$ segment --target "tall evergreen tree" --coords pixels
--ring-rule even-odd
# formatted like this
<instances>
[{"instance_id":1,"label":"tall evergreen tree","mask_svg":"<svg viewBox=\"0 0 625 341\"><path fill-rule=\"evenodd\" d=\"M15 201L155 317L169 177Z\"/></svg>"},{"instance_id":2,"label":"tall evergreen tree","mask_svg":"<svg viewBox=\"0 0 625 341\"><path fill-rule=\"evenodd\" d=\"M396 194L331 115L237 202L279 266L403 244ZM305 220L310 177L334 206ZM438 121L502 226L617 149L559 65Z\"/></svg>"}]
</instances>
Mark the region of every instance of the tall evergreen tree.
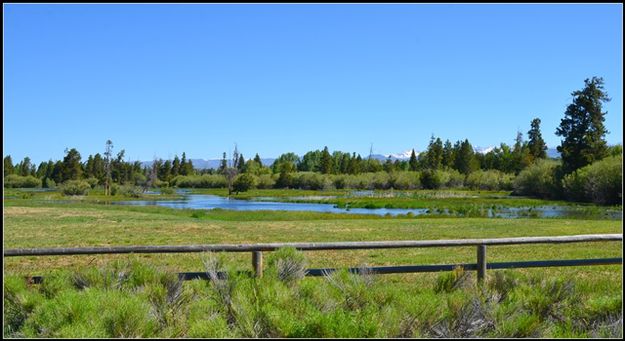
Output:
<instances>
[{"instance_id":1,"label":"tall evergreen tree","mask_svg":"<svg viewBox=\"0 0 625 341\"><path fill-rule=\"evenodd\" d=\"M545 142L542 137L540 129L540 125L541 121L539 118L536 118L531 121L531 127L528 133L529 142L528 143L529 152L533 159L543 159L547 157L546 151L547 147Z\"/></svg>"},{"instance_id":2,"label":"tall evergreen tree","mask_svg":"<svg viewBox=\"0 0 625 341\"><path fill-rule=\"evenodd\" d=\"M171 173L173 177L178 176L180 172L180 160L178 156L179 155L175 155L174 159L172 163L172 168Z\"/></svg>"},{"instance_id":3,"label":"tall evergreen tree","mask_svg":"<svg viewBox=\"0 0 625 341\"><path fill-rule=\"evenodd\" d=\"M409 167L410 171L417 171L418 167L418 163L416 155L414 149L412 149L411 154L409 161Z\"/></svg>"},{"instance_id":4,"label":"tall evergreen tree","mask_svg":"<svg viewBox=\"0 0 625 341\"><path fill-rule=\"evenodd\" d=\"M476 161L474 157L474 152L473 148L467 139L460 144L459 150L456 156L455 167L459 172L464 174L468 174L477 169Z\"/></svg>"},{"instance_id":5,"label":"tall evergreen tree","mask_svg":"<svg viewBox=\"0 0 625 341\"><path fill-rule=\"evenodd\" d=\"M333 167L333 162L332 157L328 150L328 146L325 146L321 154L320 165L320 169L321 173L325 174L329 174L332 173Z\"/></svg>"},{"instance_id":6,"label":"tall evergreen tree","mask_svg":"<svg viewBox=\"0 0 625 341\"><path fill-rule=\"evenodd\" d=\"M449 140L447 140L444 144L442 158L442 166L445 168L453 168L455 160L454 148Z\"/></svg>"},{"instance_id":7,"label":"tall evergreen tree","mask_svg":"<svg viewBox=\"0 0 625 341\"><path fill-rule=\"evenodd\" d=\"M82 169L80 161L81 159L80 153L74 148L70 149L71 150L66 150L66 154L63 160L63 178L62 176L63 182L69 180L77 180L81 178L82 174Z\"/></svg>"},{"instance_id":8,"label":"tall evergreen tree","mask_svg":"<svg viewBox=\"0 0 625 341\"><path fill-rule=\"evenodd\" d=\"M237 168L239 172L242 172L245 166L245 160L242 154L241 153L237 162Z\"/></svg>"},{"instance_id":9,"label":"tall evergreen tree","mask_svg":"<svg viewBox=\"0 0 625 341\"><path fill-rule=\"evenodd\" d=\"M605 91L603 78L594 77L585 81L585 88L572 92L573 102L566 108L565 115L556 131L556 135L564 137L558 149L562 158L563 174L568 174L597 160L601 159L607 155L607 144L603 137L608 132L603 123L607 112L602 112L602 103L611 101Z\"/></svg>"},{"instance_id":10,"label":"tall evergreen tree","mask_svg":"<svg viewBox=\"0 0 625 341\"><path fill-rule=\"evenodd\" d=\"M8 175L14 174L14 167L12 159L10 155L8 155L4 157L3 164L4 168L3 169L4 178L5 177Z\"/></svg>"},{"instance_id":11,"label":"tall evergreen tree","mask_svg":"<svg viewBox=\"0 0 625 341\"><path fill-rule=\"evenodd\" d=\"M226 152L223 152L223 156L219 166L218 173L223 174L225 174L225 171L227 168L228 167L227 160Z\"/></svg>"},{"instance_id":12,"label":"tall evergreen tree","mask_svg":"<svg viewBox=\"0 0 625 341\"><path fill-rule=\"evenodd\" d=\"M262 163L261 159L258 153L257 152L254 158L254 161L258 163L258 165L262 167L263 166Z\"/></svg>"}]
</instances>

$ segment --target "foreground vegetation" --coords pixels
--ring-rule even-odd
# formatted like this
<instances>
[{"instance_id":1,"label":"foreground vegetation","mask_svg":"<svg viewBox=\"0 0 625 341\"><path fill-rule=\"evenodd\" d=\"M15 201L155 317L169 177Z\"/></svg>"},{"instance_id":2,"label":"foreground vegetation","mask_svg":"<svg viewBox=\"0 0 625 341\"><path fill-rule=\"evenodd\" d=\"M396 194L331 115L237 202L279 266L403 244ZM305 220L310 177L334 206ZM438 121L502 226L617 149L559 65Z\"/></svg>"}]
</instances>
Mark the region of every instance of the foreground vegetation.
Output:
<instances>
[{"instance_id":1,"label":"foreground vegetation","mask_svg":"<svg viewBox=\"0 0 625 341\"><path fill-rule=\"evenodd\" d=\"M19 276L4 276L4 337L325 337L622 337L622 291L605 279L573 279L563 276L524 275L513 271L493 271L485 285L477 286L472 274L459 269L436 277L431 283L418 286L385 283L364 271L360 274L350 274L344 271L328 274L322 278L303 278L306 259L293 250L285 249L271 254L264 278L251 278L228 269L222 258L209 254L203 255L203 268L212 280L180 282L175 274L164 272L141 261L120 261L103 268L79 272L59 271L50 274L41 285L29 285ZM229 273L224 279L218 276L220 270Z\"/></svg>"},{"instance_id":2,"label":"foreground vegetation","mask_svg":"<svg viewBox=\"0 0 625 341\"><path fill-rule=\"evenodd\" d=\"M250 269L250 253L210 254L157 254L32 257L11 257L4 259L4 337L477 337L618 337L622 335L622 266L602 266L524 269L491 272L484 288L477 287L473 274L459 270L445 274L357 275L340 272L321 278L302 278L303 268L337 268L394 265L475 263L475 247L413 249L322 251L299 253L289 250L265 253L267 268L264 278L254 279L238 272ZM29 192L11 189L4 193L4 248L130 245L175 245L233 243L451 239L615 233L622 233L622 222L614 220L558 219L416 218L306 212L201 210L99 204L104 196L96 191L84 196L67 197L58 192ZM533 245L498 246L488 248L488 262L553 259L605 258L622 256L622 242L564 244L551 246ZM406 191L407 198L387 192L374 192L387 202L418 201L441 204L477 200L508 200L526 204L533 199L506 197L507 193L459 191ZM314 195L347 195L347 191L255 190L240 196L304 197ZM174 273L184 271L229 272L227 280L179 282ZM23 276L44 275L42 285L27 284ZM126 200L132 196L120 194L111 197Z\"/></svg>"}]
</instances>

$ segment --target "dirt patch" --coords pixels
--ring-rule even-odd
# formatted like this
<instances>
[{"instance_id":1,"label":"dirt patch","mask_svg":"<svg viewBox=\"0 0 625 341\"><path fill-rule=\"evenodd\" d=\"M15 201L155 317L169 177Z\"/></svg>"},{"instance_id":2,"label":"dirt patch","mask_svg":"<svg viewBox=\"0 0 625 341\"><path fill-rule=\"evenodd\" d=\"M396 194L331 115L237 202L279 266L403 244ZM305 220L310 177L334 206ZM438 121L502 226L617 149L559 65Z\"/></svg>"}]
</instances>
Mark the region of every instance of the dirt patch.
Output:
<instances>
[{"instance_id":1,"label":"dirt patch","mask_svg":"<svg viewBox=\"0 0 625 341\"><path fill-rule=\"evenodd\" d=\"M49 217L56 217L60 218L81 216L101 218L104 217L102 213L86 211L84 210L70 210L59 208L26 207L4 207L4 217L19 216L26 216L45 215Z\"/></svg>"}]
</instances>

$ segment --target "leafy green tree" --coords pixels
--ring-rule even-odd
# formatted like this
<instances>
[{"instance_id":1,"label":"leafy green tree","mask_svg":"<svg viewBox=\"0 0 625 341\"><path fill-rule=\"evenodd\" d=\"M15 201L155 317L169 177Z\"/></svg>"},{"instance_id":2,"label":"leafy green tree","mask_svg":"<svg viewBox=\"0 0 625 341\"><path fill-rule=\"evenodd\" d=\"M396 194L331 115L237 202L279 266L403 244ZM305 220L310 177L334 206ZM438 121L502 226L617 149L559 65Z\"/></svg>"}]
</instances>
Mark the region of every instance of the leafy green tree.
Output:
<instances>
[{"instance_id":1,"label":"leafy green tree","mask_svg":"<svg viewBox=\"0 0 625 341\"><path fill-rule=\"evenodd\" d=\"M350 157L349 164L347 169L347 173L352 174L359 174L361 171L362 163L362 159L360 155L356 155L354 152L351 158Z\"/></svg>"},{"instance_id":2,"label":"leafy green tree","mask_svg":"<svg viewBox=\"0 0 625 341\"><path fill-rule=\"evenodd\" d=\"M385 162L383 166L384 171L388 172L392 172L395 170L395 166L393 162L392 161L390 154L385 161Z\"/></svg>"},{"instance_id":3,"label":"leafy green tree","mask_svg":"<svg viewBox=\"0 0 625 341\"><path fill-rule=\"evenodd\" d=\"M539 159L545 159L547 156L546 152L547 148L546 144L542 137L540 129L540 125L541 121L539 118L534 118L531 122L531 127L528 133L529 142L528 143L529 153L534 160Z\"/></svg>"},{"instance_id":4,"label":"leafy green tree","mask_svg":"<svg viewBox=\"0 0 625 341\"><path fill-rule=\"evenodd\" d=\"M297 169L300 171L313 172L320 172L321 154L321 150L316 150L314 151L310 151L304 154L300 161L297 165Z\"/></svg>"},{"instance_id":5,"label":"leafy green tree","mask_svg":"<svg viewBox=\"0 0 625 341\"><path fill-rule=\"evenodd\" d=\"M80 161L81 159L80 153L74 148L70 149L71 150L66 150L66 154L63 160L62 181L63 182L70 180L80 180L83 172Z\"/></svg>"},{"instance_id":6,"label":"leafy green tree","mask_svg":"<svg viewBox=\"0 0 625 341\"><path fill-rule=\"evenodd\" d=\"M288 188L292 186L293 182L293 177L292 173L294 172L296 168L294 163L290 161L284 161L279 164L280 166L280 171L279 176L275 184L276 188Z\"/></svg>"},{"instance_id":7,"label":"leafy green tree","mask_svg":"<svg viewBox=\"0 0 625 341\"><path fill-rule=\"evenodd\" d=\"M300 159L295 153L289 152L290 153L285 153L280 155L273 163L271 168L273 173L277 173L281 172L282 167L282 163L289 162L295 167L300 161Z\"/></svg>"},{"instance_id":8,"label":"leafy green tree","mask_svg":"<svg viewBox=\"0 0 625 341\"><path fill-rule=\"evenodd\" d=\"M5 156L3 162L4 162L3 165L4 166L3 171L5 177L7 176L15 173L14 167L12 159L10 155L6 155L8 156Z\"/></svg>"},{"instance_id":9,"label":"leafy green tree","mask_svg":"<svg viewBox=\"0 0 625 341\"><path fill-rule=\"evenodd\" d=\"M233 189L236 193L248 191L250 189L254 188L256 184L255 178L254 176L250 174L244 173L245 174L240 174L235 180L233 184Z\"/></svg>"},{"instance_id":10,"label":"leafy green tree","mask_svg":"<svg viewBox=\"0 0 625 341\"><path fill-rule=\"evenodd\" d=\"M557 149L560 153L562 158L562 174L568 174L597 160L604 158L607 154L607 144L603 137L608 132L603 123L607 112L602 112L602 104L611 100L603 89L604 82L602 78L595 77L585 80L585 88L572 92L573 102L566 108L565 115L556 131L556 135L564 137Z\"/></svg>"},{"instance_id":11,"label":"leafy green tree","mask_svg":"<svg viewBox=\"0 0 625 341\"><path fill-rule=\"evenodd\" d=\"M325 146L321 154L320 165L320 169L321 173L326 174L331 174L333 169L333 162L332 157L328 150L328 146Z\"/></svg>"}]
</instances>

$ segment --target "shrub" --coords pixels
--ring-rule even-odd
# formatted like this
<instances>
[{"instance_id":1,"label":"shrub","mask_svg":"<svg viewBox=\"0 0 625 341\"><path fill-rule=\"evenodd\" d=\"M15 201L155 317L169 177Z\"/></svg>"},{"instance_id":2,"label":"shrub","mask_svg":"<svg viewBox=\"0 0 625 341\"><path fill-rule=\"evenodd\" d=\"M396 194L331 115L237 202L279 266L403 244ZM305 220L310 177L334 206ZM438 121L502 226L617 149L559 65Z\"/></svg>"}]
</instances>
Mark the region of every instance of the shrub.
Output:
<instances>
[{"instance_id":1,"label":"shrub","mask_svg":"<svg viewBox=\"0 0 625 341\"><path fill-rule=\"evenodd\" d=\"M90 186L92 190L93 189L97 186L98 182L98 179L94 177L91 177L85 180Z\"/></svg>"},{"instance_id":2,"label":"shrub","mask_svg":"<svg viewBox=\"0 0 625 341\"><path fill-rule=\"evenodd\" d=\"M55 188L56 186L56 184L54 180L50 178L44 177L42 180L42 187L45 188Z\"/></svg>"},{"instance_id":3,"label":"shrub","mask_svg":"<svg viewBox=\"0 0 625 341\"><path fill-rule=\"evenodd\" d=\"M114 196L119 192L120 188L121 187L117 184L113 183L110 187L110 193L113 197Z\"/></svg>"},{"instance_id":4,"label":"shrub","mask_svg":"<svg viewBox=\"0 0 625 341\"><path fill-rule=\"evenodd\" d=\"M391 174L390 179L391 187L395 189L403 190L414 189L418 189L421 187L420 176L419 172L401 171L403 172L395 172Z\"/></svg>"},{"instance_id":5,"label":"shrub","mask_svg":"<svg viewBox=\"0 0 625 341\"><path fill-rule=\"evenodd\" d=\"M589 201L599 204L618 204L622 202L622 156L611 156L582 168L575 172L567 175L563 178L562 182L564 193L567 199L577 201Z\"/></svg>"},{"instance_id":6,"label":"shrub","mask_svg":"<svg viewBox=\"0 0 625 341\"><path fill-rule=\"evenodd\" d=\"M87 181L81 180L70 180L63 183L61 190L64 195L68 195L72 196L77 195L86 195L91 187Z\"/></svg>"},{"instance_id":7,"label":"shrub","mask_svg":"<svg viewBox=\"0 0 625 341\"><path fill-rule=\"evenodd\" d=\"M215 174L207 174L199 176L195 175L191 176L184 176L180 175L173 178L170 184L177 187L182 188L223 188L227 187L226 179L223 175Z\"/></svg>"},{"instance_id":8,"label":"shrub","mask_svg":"<svg viewBox=\"0 0 625 341\"><path fill-rule=\"evenodd\" d=\"M246 173L240 175L235 179L233 184L233 188L235 192L244 192L249 190L255 188L256 184L256 177L253 175Z\"/></svg>"},{"instance_id":9,"label":"shrub","mask_svg":"<svg viewBox=\"0 0 625 341\"><path fill-rule=\"evenodd\" d=\"M483 190L508 190L512 189L512 183L513 175L504 173L500 171L496 170L478 170L468 175L466 179L465 185L471 189L476 190L476 189Z\"/></svg>"},{"instance_id":10,"label":"shrub","mask_svg":"<svg viewBox=\"0 0 625 341\"><path fill-rule=\"evenodd\" d=\"M276 182L274 178L271 174L263 174L258 177L258 179L257 188L262 189L269 189L273 188Z\"/></svg>"},{"instance_id":11,"label":"shrub","mask_svg":"<svg viewBox=\"0 0 625 341\"><path fill-rule=\"evenodd\" d=\"M421 174L421 183L424 189L430 189L451 188L462 187L464 180L464 175L455 170L437 170L425 169Z\"/></svg>"},{"instance_id":12,"label":"shrub","mask_svg":"<svg viewBox=\"0 0 625 341\"><path fill-rule=\"evenodd\" d=\"M32 176L21 176L16 174L12 174L4 177L4 188L38 188L42 186L42 180Z\"/></svg>"},{"instance_id":13,"label":"shrub","mask_svg":"<svg viewBox=\"0 0 625 341\"><path fill-rule=\"evenodd\" d=\"M123 186L121 190L121 193L126 196L136 198L140 198L142 195L143 191L140 187L136 186Z\"/></svg>"},{"instance_id":14,"label":"shrub","mask_svg":"<svg viewBox=\"0 0 625 341\"><path fill-rule=\"evenodd\" d=\"M520 195L533 196L541 198L553 198L557 196L558 188L555 176L559 163L559 162L551 160L540 160L519 173L513 183L513 195Z\"/></svg>"},{"instance_id":15,"label":"shrub","mask_svg":"<svg viewBox=\"0 0 625 341\"><path fill-rule=\"evenodd\" d=\"M289 284L302 279L306 274L307 263L303 253L298 251L292 247L285 247L273 252L272 252L268 258L268 266L267 270L268 274L276 276L279 280Z\"/></svg>"},{"instance_id":16,"label":"shrub","mask_svg":"<svg viewBox=\"0 0 625 341\"><path fill-rule=\"evenodd\" d=\"M175 193L175 190L173 188L169 187L164 187L166 188L161 188L160 193L164 195L170 195Z\"/></svg>"}]
</instances>

